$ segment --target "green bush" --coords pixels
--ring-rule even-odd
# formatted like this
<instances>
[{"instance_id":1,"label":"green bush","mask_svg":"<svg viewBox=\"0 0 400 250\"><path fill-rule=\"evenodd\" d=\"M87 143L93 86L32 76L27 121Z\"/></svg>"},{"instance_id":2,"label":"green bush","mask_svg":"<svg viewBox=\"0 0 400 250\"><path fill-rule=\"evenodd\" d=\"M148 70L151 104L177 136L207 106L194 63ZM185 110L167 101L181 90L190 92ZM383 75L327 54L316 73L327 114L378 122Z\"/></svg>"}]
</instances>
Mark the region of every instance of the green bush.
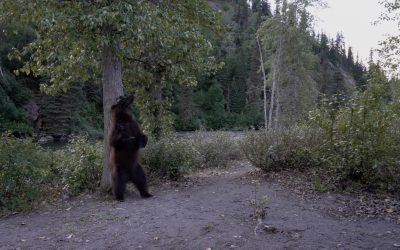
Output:
<instances>
[{"instance_id":1,"label":"green bush","mask_svg":"<svg viewBox=\"0 0 400 250\"><path fill-rule=\"evenodd\" d=\"M174 125L174 129L178 131L194 131L200 128L201 123L199 119L199 118L196 117L188 118L176 115L175 115L174 119L175 119Z\"/></svg>"},{"instance_id":2,"label":"green bush","mask_svg":"<svg viewBox=\"0 0 400 250\"><path fill-rule=\"evenodd\" d=\"M372 82L364 92L355 94L346 106L338 106L335 101L326 102L318 109L311 113L310 117L324 132L326 136L320 151L319 159L326 173L331 177L331 181L338 186L345 188L355 182L370 190L384 189L390 191L394 191L400 188L400 139L400 133L398 126L400 119L400 104L398 100L389 101L387 85Z\"/></svg>"},{"instance_id":3,"label":"green bush","mask_svg":"<svg viewBox=\"0 0 400 250\"><path fill-rule=\"evenodd\" d=\"M178 138L172 137L166 137L158 140L150 139L148 144L143 151L142 158L142 162L148 170L150 175L154 175L158 177L166 177L173 180L177 180L189 171L189 170L196 158L196 153L191 146L186 140Z\"/></svg>"},{"instance_id":4,"label":"green bush","mask_svg":"<svg viewBox=\"0 0 400 250\"><path fill-rule=\"evenodd\" d=\"M240 148L247 159L255 166L267 172L288 169L303 169L312 166L316 164L315 155L320 145L322 135L319 130L306 126L294 126L286 129L262 131L252 131L248 132L240 144Z\"/></svg>"},{"instance_id":5,"label":"green bush","mask_svg":"<svg viewBox=\"0 0 400 250\"><path fill-rule=\"evenodd\" d=\"M227 167L228 163L233 160L239 160L241 157L241 153L238 145L233 138L226 134L222 132L214 132L206 133L198 132L190 139L192 147L196 150L198 158L196 162L196 168L223 168Z\"/></svg>"},{"instance_id":6,"label":"green bush","mask_svg":"<svg viewBox=\"0 0 400 250\"><path fill-rule=\"evenodd\" d=\"M57 162L56 169L60 175L63 187L70 195L76 195L86 190L93 191L99 186L102 172L103 147L100 142L95 143L93 142L89 142L87 136L79 136L73 138L65 148L55 151L53 156Z\"/></svg>"},{"instance_id":7,"label":"green bush","mask_svg":"<svg viewBox=\"0 0 400 250\"><path fill-rule=\"evenodd\" d=\"M38 200L42 197L44 188L51 170L51 159L50 155L30 139L20 139L4 134L0 136L0 206L3 212L7 210L15 211L19 211L28 209L35 205Z\"/></svg>"},{"instance_id":8,"label":"green bush","mask_svg":"<svg viewBox=\"0 0 400 250\"><path fill-rule=\"evenodd\" d=\"M254 128L258 128L262 126L262 120L261 113L250 109L246 109L245 112L239 113L241 114L233 113L227 113L225 114L224 129L237 130L245 130Z\"/></svg>"},{"instance_id":9,"label":"green bush","mask_svg":"<svg viewBox=\"0 0 400 250\"><path fill-rule=\"evenodd\" d=\"M321 105L315 110L311 112L308 118L309 127L299 126L277 131L259 132L250 132L242 143L241 148L248 160L256 166L267 171L297 167L312 166L316 167L317 173L330 187L343 188L357 186L371 191L382 190L393 192L400 190L400 102L383 72L378 65L370 64L368 79L368 85L362 91L354 93L352 97L335 96L322 101ZM321 186L320 180L316 181L317 186Z\"/></svg>"},{"instance_id":10,"label":"green bush","mask_svg":"<svg viewBox=\"0 0 400 250\"><path fill-rule=\"evenodd\" d=\"M201 132L185 137L167 137L156 140L151 139L146 147L143 151L143 163L147 168L150 174L160 177L167 177L175 181L191 170L203 168L217 168L226 167L230 161L239 159L241 154L237 144L228 136L222 133L214 133L210 136Z\"/></svg>"},{"instance_id":11,"label":"green bush","mask_svg":"<svg viewBox=\"0 0 400 250\"><path fill-rule=\"evenodd\" d=\"M56 190L61 182L63 190L72 195L76 195L85 190L94 191L99 185L102 170L102 160L103 148L100 143L92 143L87 140L87 137L75 137L71 141L65 148L55 151L45 150L37 144L30 138L24 139L20 139L13 137L8 134L3 134L0 138L0 212L15 211L20 211L32 208L43 196L44 192L52 189Z\"/></svg>"}]
</instances>

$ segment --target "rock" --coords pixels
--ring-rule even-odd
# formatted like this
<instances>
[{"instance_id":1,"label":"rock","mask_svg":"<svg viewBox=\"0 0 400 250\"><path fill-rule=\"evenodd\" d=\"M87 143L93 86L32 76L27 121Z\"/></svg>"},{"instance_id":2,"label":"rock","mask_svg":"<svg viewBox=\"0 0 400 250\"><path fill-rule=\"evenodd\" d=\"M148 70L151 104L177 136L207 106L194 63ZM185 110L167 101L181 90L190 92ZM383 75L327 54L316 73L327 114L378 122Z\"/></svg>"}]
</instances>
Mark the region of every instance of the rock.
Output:
<instances>
[{"instance_id":1,"label":"rock","mask_svg":"<svg viewBox=\"0 0 400 250\"><path fill-rule=\"evenodd\" d=\"M272 226L264 225L263 228L264 231L268 233L274 233L274 234L278 232L277 228Z\"/></svg>"},{"instance_id":2,"label":"rock","mask_svg":"<svg viewBox=\"0 0 400 250\"><path fill-rule=\"evenodd\" d=\"M48 136L44 136L39 139L38 142L40 144L48 144L46 143L54 142L54 137L49 135Z\"/></svg>"}]
</instances>

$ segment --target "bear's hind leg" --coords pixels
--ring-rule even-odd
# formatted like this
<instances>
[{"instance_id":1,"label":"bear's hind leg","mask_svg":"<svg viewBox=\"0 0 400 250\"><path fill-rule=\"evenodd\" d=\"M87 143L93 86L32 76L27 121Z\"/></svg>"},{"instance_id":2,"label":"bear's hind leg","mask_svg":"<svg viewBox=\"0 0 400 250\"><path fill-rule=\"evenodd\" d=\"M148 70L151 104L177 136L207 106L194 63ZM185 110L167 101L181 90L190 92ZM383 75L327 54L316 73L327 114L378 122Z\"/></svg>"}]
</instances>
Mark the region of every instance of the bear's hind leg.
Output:
<instances>
[{"instance_id":1,"label":"bear's hind leg","mask_svg":"<svg viewBox=\"0 0 400 250\"><path fill-rule=\"evenodd\" d=\"M130 179L132 181L139 191L142 198L149 198L153 196L148 191L147 181L146 179L145 174L140 164L138 164L131 170Z\"/></svg>"},{"instance_id":2,"label":"bear's hind leg","mask_svg":"<svg viewBox=\"0 0 400 250\"><path fill-rule=\"evenodd\" d=\"M124 195L126 187L127 177L125 173L117 173L113 178L113 183L112 188L115 199L119 201L123 201L124 199Z\"/></svg>"}]
</instances>

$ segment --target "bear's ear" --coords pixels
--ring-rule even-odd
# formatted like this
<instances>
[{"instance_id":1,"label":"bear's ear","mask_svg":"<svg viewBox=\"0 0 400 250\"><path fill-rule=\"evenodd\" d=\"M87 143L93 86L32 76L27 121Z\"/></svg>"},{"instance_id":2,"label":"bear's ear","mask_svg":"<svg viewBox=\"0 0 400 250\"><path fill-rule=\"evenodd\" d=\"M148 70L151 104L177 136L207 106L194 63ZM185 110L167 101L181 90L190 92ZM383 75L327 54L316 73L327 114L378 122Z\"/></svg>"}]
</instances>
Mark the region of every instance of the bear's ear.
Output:
<instances>
[{"instance_id":1,"label":"bear's ear","mask_svg":"<svg viewBox=\"0 0 400 250\"><path fill-rule=\"evenodd\" d=\"M118 108L120 111L123 107L122 108L124 101L124 97L122 96L120 96L116 98L115 103L111 106L111 110L117 110Z\"/></svg>"},{"instance_id":2,"label":"bear's ear","mask_svg":"<svg viewBox=\"0 0 400 250\"><path fill-rule=\"evenodd\" d=\"M132 94L127 95L125 98L124 96L125 102L125 106L126 108L130 106L133 102L134 100L134 95Z\"/></svg>"},{"instance_id":3,"label":"bear's ear","mask_svg":"<svg viewBox=\"0 0 400 250\"><path fill-rule=\"evenodd\" d=\"M118 106L118 102L116 103L111 106L111 110L115 110Z\"/></svg>"},{"instance_id":4,"label":"bear's ear","mask_svg":"<svg viewBox=\"0 0 400 250\"><path fill-rule=\"evenodd\" d=\"M119 96L116 100L116 102L113 106L112 104L111 110L115 110L116 109L120 111L124 111L126 109L132 104L134 100L134 95L132 94L131 94L124 96Z\"/></svg>"},{"instance_id":5,"label":"bear's ear","mask_svg":"<svg viewBox=\"0 0 400 250\"><path fill-rule=\"evenodd\" d=\"M140 148L144 148L147 144L148 140L147 136L145 134L139 133L137 137L137 141Z\"/></svg>"}]
</instances>

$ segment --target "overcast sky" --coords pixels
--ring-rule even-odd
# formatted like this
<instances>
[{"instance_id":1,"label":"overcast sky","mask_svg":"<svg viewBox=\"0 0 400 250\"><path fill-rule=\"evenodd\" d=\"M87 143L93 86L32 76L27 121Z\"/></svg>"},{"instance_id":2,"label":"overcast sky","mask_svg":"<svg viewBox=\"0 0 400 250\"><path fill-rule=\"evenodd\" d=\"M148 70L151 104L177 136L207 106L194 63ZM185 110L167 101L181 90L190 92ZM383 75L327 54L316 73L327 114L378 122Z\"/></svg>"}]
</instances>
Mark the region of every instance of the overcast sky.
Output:
<instances>
[{"instance_id":1,"label":"overcast sky","mask_svg":"<svg viewBox=\"0 0 400 250\"><path fill-rule=\"evenodd\" d=\"M322 30L328 35L335 38L337 32L342 32L344 36L347 47L352 45L354 54L359 53L360 59L366 61L369 56L369 52L371 48L375 49L379 47L379 41L383 40L386 34L398 34L397 29L395 24L391 23L387 23L376 25L371 24L378 19L380 14L385 9L379 4L379 0L326 0L329 6L328 8L320 10L315 10L312 12L316 15L315 31L317 32Z\"/></svg>"}]
</instances>

